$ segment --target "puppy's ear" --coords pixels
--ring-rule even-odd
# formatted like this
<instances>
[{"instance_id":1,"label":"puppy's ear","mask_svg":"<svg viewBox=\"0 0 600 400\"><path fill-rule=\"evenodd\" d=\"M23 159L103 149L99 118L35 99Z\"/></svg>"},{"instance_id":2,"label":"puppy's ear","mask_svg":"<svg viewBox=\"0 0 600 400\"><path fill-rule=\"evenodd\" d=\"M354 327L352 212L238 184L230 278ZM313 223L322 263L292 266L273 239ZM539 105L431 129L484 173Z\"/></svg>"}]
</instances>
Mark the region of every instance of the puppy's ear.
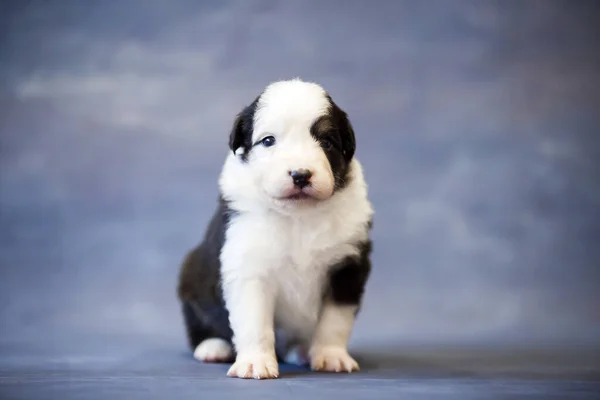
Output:
<instances>
[{"instance_id":1,"label":"puppy's ear","mask_svg":"<svg viewBox=\"0 0 600 400\"><path fill-rule=\"evenodd\" d=\"M242 112L236 116L229 138L229 146L233 153L235 154L238 148L242 147L244 142L244 138L248 135L244 133L244 124Z\"/></svg>"},{"instance_id":2,"label":"puppy's ear","mask_svg":"<svg viewBox=\"0 0 600 400\"><path fill-rule=\"evenodd\" d=\"M328 96L329 101L331 105L330 111L333 118L338 129L341 141L343 155L346 162L350 162L355 154L356 144L355 134L351 123L345 111L343 110Z\"/></svg>"},{"instance_id":3,"label":"puppy's ear","mask_svg":"<svg viewBox=\"0 0 600 400\"><path fill-rule=\"evenodd\" d=\"M343 155L347 163L351 161L355 153L356 147L356 143L355 134L352 125L347 116L344 112L343 124L340 129L340 134L342 143L342 147Z\"/></svg>"},{"instance_id":4,"label":"puppy's ear","mask_svg":"<svg viewBox=\"0 0 600 400\"><path fill-rule=\"evenodd\" d=\"M244 149L244 154L243 158L245 158L246 153L250 150L252 143L251 143L253 131L253 127L254 115L258 104L259 96L251 104L247 106L236 116L229 138L229 146L233 153L235 154L240 147Z\"/></svg>"}]
</instances>

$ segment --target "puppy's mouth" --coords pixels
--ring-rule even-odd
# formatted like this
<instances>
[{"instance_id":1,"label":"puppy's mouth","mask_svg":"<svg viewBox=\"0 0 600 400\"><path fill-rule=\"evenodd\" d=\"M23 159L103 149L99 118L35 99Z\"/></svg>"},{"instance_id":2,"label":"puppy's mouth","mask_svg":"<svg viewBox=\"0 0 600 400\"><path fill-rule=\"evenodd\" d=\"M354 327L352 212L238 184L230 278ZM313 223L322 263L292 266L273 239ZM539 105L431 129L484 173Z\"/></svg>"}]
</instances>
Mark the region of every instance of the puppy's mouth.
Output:
<instances>
[{"instance_id":1,"label":"puppy's mouth","mask_svg":"<svg viewBox=\"0 0 600 400\"><path fill-rule=\"evenodd\" d=\"M299 201L311 199L314 199L315 197L305 191L301 190L299 191L295 191L286 195L278 197L278 200L285 201Z\"/></svg>"}]
</instances>

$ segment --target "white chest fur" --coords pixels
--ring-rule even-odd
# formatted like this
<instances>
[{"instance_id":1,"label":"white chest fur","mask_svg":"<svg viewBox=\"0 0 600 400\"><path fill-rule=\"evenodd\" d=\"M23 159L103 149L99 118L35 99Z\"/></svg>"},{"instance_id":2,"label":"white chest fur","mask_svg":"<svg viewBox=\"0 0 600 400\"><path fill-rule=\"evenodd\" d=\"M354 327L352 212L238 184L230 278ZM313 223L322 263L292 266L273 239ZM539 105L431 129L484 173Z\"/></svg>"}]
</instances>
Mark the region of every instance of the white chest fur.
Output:
<instances>
[{"instance_id":1,"label":"white chest fur","mask_svg":"<svg viewBox=\"0 0 600 400\"><path fill-rule=\"evenodd\" d=\"M344 257L356 253L356 243L362 239L361 234L364 230L364 223L362 229L334 214L327 217L290 218L270 215L245 215L237 217L231 224L223 251L222 259L224 260L222 273L224 282L241 279L245 280L258 279L265 281L273 292L275 320L277 325L300 336L309 336L317 321L323 290L329 268Z\"/></svg>"}]
</instances>

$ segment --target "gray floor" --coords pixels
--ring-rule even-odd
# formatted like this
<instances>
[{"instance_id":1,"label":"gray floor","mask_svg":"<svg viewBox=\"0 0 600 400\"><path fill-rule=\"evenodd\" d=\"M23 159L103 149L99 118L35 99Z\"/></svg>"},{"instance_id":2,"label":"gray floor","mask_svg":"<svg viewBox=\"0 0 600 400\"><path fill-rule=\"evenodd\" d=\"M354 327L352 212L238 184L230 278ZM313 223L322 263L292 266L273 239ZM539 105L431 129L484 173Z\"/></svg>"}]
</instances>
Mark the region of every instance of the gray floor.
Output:
<instances>
[{"instance_id":1,"label":"gray floor","mask_svg":"<svg viewBox=\"0 0 600 400\"><path fill-rule=\"evenodd\" d=\"M203 399L207 398L230 399L245 397L261 399L289 398L298 399L323 399L340 396L346 399L387 399L440 398L459 399L484 398L595 399L600 391L600 352L587 349L536 349L496 347L473 348L399 347L355 348L353 352L362 365L362 371L354 374L318 374L297 367L281 365L281 379L270 381L240 380L226 377L227 365L205 365L197 362L178 344L167 346L158 342L141 343L142 337L136 340L114 339L90 341L77 347L72 342L61 347L29 344L14 342L5 344L0 351L0 398L5 399Z\"/></svg>"}]
</instances>

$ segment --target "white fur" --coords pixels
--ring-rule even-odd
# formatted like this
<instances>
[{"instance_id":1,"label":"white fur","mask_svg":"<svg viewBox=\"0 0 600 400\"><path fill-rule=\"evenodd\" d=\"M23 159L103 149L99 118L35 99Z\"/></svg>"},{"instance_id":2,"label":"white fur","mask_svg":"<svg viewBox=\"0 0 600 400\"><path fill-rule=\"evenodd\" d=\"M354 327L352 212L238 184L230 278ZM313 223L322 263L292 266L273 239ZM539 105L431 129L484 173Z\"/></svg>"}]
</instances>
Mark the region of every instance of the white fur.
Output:
<instances>
[{"instance_id":1,"label":"white fur","mask_svg":"<svg viewBox=\"0 0 600 400\"><path fill-rule=\"evenodd\" d=\"M227 157L220 179L221 192L234 209L244 211L231 220L221 255L223 287L238 357L228 374L239 377L272 378L278 375L274 349L274 327L280 327L308 347L323 364L319 369L334 370L355 370L354 360L348 358L346 348L355 313L328 303L320 320L321 295L328 267L347 256L359 254L355 244L367 239L366 225L373 215L360 163L355 159L351 162L349 185L333 194L333 175L324 152L310 134L309 129L315 119L325 113L328 105L323 89L314 84L294 80L270 85L263 94L254 121L255 126L253 142L267 135L273 135L278 142L272 148L254 147L246 164L233 154ZM317 193L312 193L318 200L291 201L278 199L290 190L291 180L287 172L294 168L307 168L314 172L312 181ZM337 338L330 343L325 340L330 332Z\"/></svg>"},{"instance_id":2,"label":"white fur","mask_svg":"<svg viewBox=\"0 0 600 400\"><path fill-rule=\"evenodd\" d=\"M232 346L225 340L218 338L209 338L201 342L196 348L194 352L194 358L200 361L207 362L225 362L231 359L233 352Z\"/></svg>"},{"instance_id":3,"label":"white fur","mask_svg":"<svg viewBox=\"0 0 600 400\"><path fill-rule=\"evenodd\" d=\"M310 352L311 366L314 370L320 370L332 372L339 372L344 371L351 372L359 369L358 363L348 354L347 347L357 308L356 306L342 306L331 303L329 303L324 306L317 329L312 340Z\"/></svg>"}]
</instances>

